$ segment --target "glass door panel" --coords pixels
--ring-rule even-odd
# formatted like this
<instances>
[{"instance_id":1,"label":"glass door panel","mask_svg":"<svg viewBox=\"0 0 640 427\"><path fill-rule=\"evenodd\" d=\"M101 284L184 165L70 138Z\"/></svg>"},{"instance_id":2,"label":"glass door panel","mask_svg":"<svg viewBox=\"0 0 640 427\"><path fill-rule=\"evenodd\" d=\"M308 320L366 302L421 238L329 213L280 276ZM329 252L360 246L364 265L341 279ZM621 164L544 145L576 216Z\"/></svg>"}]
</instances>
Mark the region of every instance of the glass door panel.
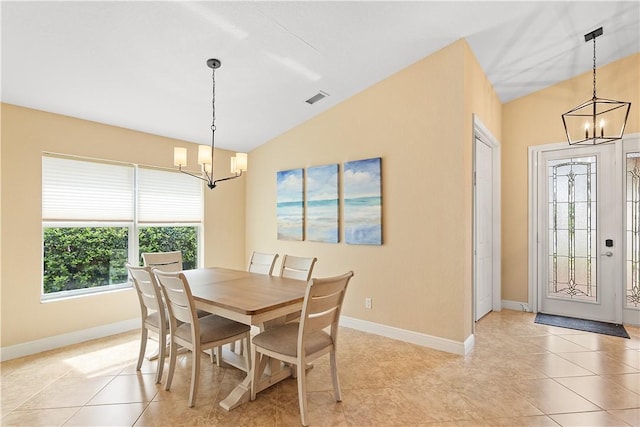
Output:
<instances>
[{"instance_id":1,"label":"glass door panel","mask_svg":"<svg viewBox=\"0 0 640 427\"><path fill-rule=\"evenodd\" d=\"M626 248L625 267L626 271L625 304L625 308L640 308L640 152L626 153L626 227L625 231L626 235Z\"/></svg>"},{"instance_id":2,"label":"glass door panel","mask_svg":"<svg viewBox=\"0 0 640 427\"><path fill-rule=\"evenodd\" d=\"M551 273L547 293L547 297L590 302L597 302L596 241L595 237L597 220L596 205L596 156L584 158L569 158L549 161L547 167L549 178L548 210L550 217L549 226L549 268Z\"/></svg>"}]
</instances>

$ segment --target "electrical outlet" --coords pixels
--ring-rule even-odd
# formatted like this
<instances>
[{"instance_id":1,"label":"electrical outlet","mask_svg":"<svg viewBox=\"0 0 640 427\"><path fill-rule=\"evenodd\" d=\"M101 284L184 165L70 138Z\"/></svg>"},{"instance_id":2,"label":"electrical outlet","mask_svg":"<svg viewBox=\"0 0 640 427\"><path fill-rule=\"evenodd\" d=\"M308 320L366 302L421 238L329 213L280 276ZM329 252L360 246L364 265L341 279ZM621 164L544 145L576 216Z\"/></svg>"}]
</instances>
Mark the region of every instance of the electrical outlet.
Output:
<instances>
[{"instance_id":1,"label":"electrical outlet","mask_svg":"<svg viewBox=\"0 0 640 427\"><path fill-rule=\"evenodd\" d=\"M366 297L365 300L365 308L367 309L371 309L372 307L372 299L370 297Z\"/></svg>"}]
</instances>

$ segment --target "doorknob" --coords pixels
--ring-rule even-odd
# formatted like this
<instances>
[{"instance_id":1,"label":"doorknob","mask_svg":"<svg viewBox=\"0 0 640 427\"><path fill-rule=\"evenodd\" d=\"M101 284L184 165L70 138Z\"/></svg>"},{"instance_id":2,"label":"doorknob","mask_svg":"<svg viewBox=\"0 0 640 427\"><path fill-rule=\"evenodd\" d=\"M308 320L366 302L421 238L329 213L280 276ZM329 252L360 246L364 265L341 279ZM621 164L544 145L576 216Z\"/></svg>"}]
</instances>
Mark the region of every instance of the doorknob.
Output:
<instances>
[{"instance_id":1,"label":"doorknob","mask_svg":"<svg viewBox=\"0 0 640 427\"><path fill-rule=\"evenodd\" d=\"M609 251L602 253L601 256L611 257L613 256L613 252Z\"/></svg>"}]
</instances>

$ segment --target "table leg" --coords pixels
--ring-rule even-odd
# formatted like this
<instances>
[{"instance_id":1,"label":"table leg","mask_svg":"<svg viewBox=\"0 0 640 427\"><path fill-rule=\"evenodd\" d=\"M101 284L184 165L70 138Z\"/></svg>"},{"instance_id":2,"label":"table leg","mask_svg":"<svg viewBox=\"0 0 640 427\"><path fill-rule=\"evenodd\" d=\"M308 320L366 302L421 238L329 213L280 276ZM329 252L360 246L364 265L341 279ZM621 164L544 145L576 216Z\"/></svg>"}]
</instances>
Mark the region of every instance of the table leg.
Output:
<instances>
[{"instance_id":1,"label":"table leg","mask_svg":"<svg viewBox=\"0 0 640 427\"><path fill-rule=\"evenodd\" d=\"M225 399L220 402L221 407L228 411L237 407L249 401L251 393L250 391L251 385L251 376L249 373L242 382L235 387L232 391Z\"/></svg>"},{"instance_id":2,"label":"table leg","mask_svg":"<svg viewBox=\"0 0 640 427\"><path fill-rule=\"evenodd\" d=\"M261 378L257 387L257 392L262 391L271 386L291 376L293 371L290 367L284 366L279 360L268 358L265 374ZM225 399L220 402L220 406L228 411L237 407L250 400L251 392L251 388L252 372L249 372L243 381L235 387L229 395Z\"/></svg>"},{"instance_id":3,"label":"table leg","mask_svg":"<svg viewBox=\"0 0 640 427\"><path fill-rule=\"evenodd\" d=\"M295 369L285 365L279 360L267 357L266 366L256 389L259 392L295 374ZM253 374L250 370L244 380L234 388L228 396L220 402L220 406L228 411L233 409L249 401L251 396L251 385ZM284 324L284 317L280 317L263 323L258 325L261 332L268 329ZM250 351L250 349L245 349L245 351Z\"/></svg>"}]
</instances>

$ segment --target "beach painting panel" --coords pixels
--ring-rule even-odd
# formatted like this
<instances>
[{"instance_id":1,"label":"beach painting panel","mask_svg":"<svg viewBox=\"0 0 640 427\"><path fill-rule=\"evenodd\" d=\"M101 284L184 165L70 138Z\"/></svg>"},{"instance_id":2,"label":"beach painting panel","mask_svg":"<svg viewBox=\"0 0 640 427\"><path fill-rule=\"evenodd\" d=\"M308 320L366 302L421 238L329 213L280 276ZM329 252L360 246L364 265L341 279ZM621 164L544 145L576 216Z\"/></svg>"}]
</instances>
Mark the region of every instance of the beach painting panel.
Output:
<instances>
[{"instance_id":1,"label":"beach painting panel","mask_svg":"<svg viewBox=\"0 0 640 427\"><path fill-rule=\"evenodd\" d=\"M304 176L303 168L290 170L280 171L277 172L277 232L279 240L289 240L302 241L304 238Z\"/></svg>"},{"instance_id":2,"label":"beach painting panel","mask_svg":"<svg viewBox=\"0 0 640 427\"><path fill-rule=\"evenodd\" d=\"M339 210L338 187L338 164L332 164L307 168L305 179L306 179L306 240L310 241L334 243L339 242Z\"/></svg>"},{"instance_id":3,"label":"beach painting panel","mask_svg":"<svg viewBox=\"0 0 640 427\"><path fill-rule=\"evenodd\" d=\"M345 240L347 244L372 245L382 245L382 209L381 186L381 158L372 158L344 163L344 218Z\"/></svg>"}]
</instances>

